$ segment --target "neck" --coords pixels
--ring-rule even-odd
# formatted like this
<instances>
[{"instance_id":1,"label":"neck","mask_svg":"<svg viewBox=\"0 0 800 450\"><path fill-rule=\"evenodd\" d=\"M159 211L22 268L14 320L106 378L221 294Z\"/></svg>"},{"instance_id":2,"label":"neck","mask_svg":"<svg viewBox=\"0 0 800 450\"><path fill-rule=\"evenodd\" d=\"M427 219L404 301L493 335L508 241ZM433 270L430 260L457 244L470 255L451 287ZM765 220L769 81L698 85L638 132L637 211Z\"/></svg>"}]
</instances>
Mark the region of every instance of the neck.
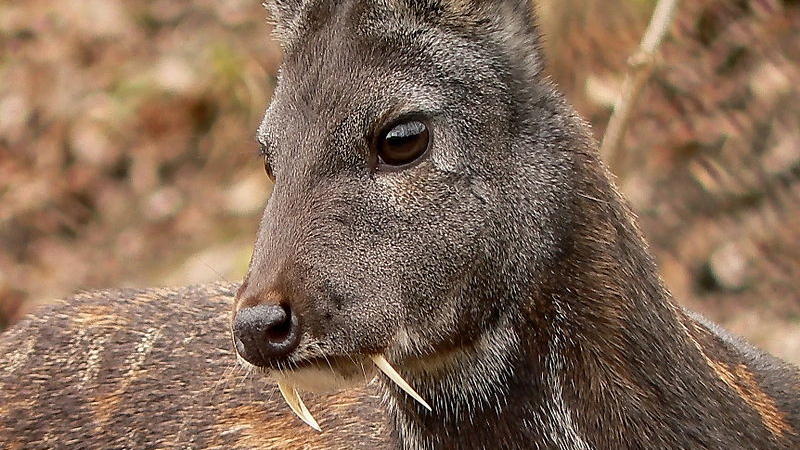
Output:
<instances>
[{"instance_id":1,"label":"neck","mask_svg":"<svg viewBox=\"0 0 800 450\"><path fill-rule=\"evenodd\" d=\"M544 358L530 358L522 347L523 343L509 324L499 324L496 328L465 348L424 360L408 361L403 364L404 373L408 380L433 407L430 413L390 383L383 383L384 399L394 423L395 437L404 449L473 448L484 448L487 442L514 442L523 439L531 432L541 429L541 423L530 422L530 409L546 403L544 385L535 374L543 373L546 362ZM514 448L507 445L499 445L495 448Z\"/></svg>"},{"instance_id":2,"label":"neck","mask_svg":"<svg viewBox=\"0 0 800 450\"><path fill-rule=\"evenodd\" d=\"M495 322L488 325L476 340L449 353L402 364L407 379L434 408L430 413L392 385L384 385L385 400L394 422L396 437L406 449L457 448L461 449L486 448L487 442L500 449L530 448L555 449L626 448L619 436L633 436L628 427L643 426L638 433L647 434L646 425L624 416L627 411L649 414L641 400L659 395L642 377L680 376L672 373L676 365L688 364L693 350L672 335L679 333L678 310L673 307L631 219L611 189L602 198L593 192L590 200L582 197L575 201L595 203L598 198L615 210L597 212L608 218L605 223L595 218L577 220L559 255L555 256L547 276L530 273L526 282L530 289L507 289L504 297L490 299L507 307ZM579 211L597 211L599 205L579 205ZM597 239L599 233L605 233L604 239ZM499 270L486 273L505 273Z\"/></svg>"},{"instance_id":3,"label":"neck","mask_svg":"<svg viewBox=\"0 0 800 450\"><path fill-rule=\"evenodd\" d=\"M565 335L529 325L527 331L507 324L497 324L509 326L486 335L465 350L426 362L424 369L413 363L403 366L408 380L432 406L432 413L426 410L390 383L383 384L384 398L394 425L395 437L404 449L437 449L441 448L486 449L486 443L492 443L491 448L504 449L530 448L533 442L543 449L590 449L581 418L576 416L575 411L596 411L604 406L584 401L582 406L575 402L576 383L585 383L589 380L578 380L571 372L576 367L567 357L575 344Z\"/></svg>"},{"instance_id":4,"label":"neck","mask_svg":"<svg viewBox=\"0 0 800 450\"><path fill-rule=\"evenodd\" d=\"M616 427L621 417L603 417L604 413L615 415L615 405L623 412L630 400L621 398L633 393L627 388L638 385L630 380L633 375L619 356L627 349L615 347L627 337L599 342L591 340L597 335L575 332L579 327L570 311L554 300L548 313L523 323L500 322L468 347L443 356L402 364L403 375L432 406L431 413L389 382L383 383L384 400L393 422L395 437L404 449L437 449L441 448L484 449L487 443L493 443L491 448L504 449L532 448L531 442L543 449L596 449L589 442L613 442L599 434L626 435L620 430L594 430L594 424L601 423ZM651 344L643 341L638 348L647 350ZM607 448L626 448L623 442ZM588 323L583 329L592 330Z\"/></svg>"}]
</instances>

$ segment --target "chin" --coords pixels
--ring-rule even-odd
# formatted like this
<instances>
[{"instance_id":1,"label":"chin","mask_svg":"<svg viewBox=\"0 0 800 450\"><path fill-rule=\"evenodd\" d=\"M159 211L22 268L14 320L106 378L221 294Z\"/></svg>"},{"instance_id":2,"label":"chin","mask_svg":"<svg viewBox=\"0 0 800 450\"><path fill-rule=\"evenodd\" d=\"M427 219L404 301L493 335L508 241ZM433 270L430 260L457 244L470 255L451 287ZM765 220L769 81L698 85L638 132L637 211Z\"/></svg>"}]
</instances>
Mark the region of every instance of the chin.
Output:
<instances>
[{"instance_id":1,"label":"chin","mask_svg":"<svg viewBox=\"0 0 800 450\"><path fill-rule=\"evenodd\" d=\"M238 359L240 364L249 371L261 372L276 381L306 392L324 393L363 384L375 376L375 371L371 362L363 361L358 358L338 358L319 359L298 364L290 369L263 368L253 365L239 356Z\"/></svg>"},{"instance_id":2,"label":"chin","mask_svg":"<svg viewBox=\"0 0 800 450\"><path fill-rule=\"evenodd\" d=\"M364 383L374 376L374 372L368 368L362 370L361 366L354 365L348 370L342 370L339 368L331 369L331 367L305 367L293 370L281 371L270 371L269 375L279 383L285 383L303 391L309 392L320 393L330 392Z\"/></svg>"}]
</instances>

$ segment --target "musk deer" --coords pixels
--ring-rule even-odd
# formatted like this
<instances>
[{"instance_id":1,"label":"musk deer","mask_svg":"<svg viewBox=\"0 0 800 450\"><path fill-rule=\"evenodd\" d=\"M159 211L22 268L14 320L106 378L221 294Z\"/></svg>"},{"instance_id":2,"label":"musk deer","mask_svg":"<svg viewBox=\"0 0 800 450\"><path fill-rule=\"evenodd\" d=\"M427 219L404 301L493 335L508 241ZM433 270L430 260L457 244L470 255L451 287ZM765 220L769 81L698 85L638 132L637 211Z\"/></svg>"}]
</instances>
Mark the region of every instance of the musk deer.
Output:
<instances>
[{"instance_id":1,"label":"musk deer","mask_svg":"<svg viewBox=\"0 0 800 450\"><path fill-rule=\"evenodd\" d=\"M672 302L631 213L613 185L585 125L544 75L528 0L306 0L268 1L285 52L277 89L257 133L268 174L276 183L263 215L248 274L240 287L214 285L174 290L112 291L83 295L34 315L2 337L4 362L0 375L0 429L9 446L288 448L516 449L792 449L800 447L800 374L797 369L752 347ZM278 382L261 389L237 380L229 336L249 379L264 373ZM320 432L303 427L278 400L278 389L298 416ZM331 393L301 399L307 392L332 389ZM233 302L232 320L223 311Z\"/></svg>"}]
</instances>

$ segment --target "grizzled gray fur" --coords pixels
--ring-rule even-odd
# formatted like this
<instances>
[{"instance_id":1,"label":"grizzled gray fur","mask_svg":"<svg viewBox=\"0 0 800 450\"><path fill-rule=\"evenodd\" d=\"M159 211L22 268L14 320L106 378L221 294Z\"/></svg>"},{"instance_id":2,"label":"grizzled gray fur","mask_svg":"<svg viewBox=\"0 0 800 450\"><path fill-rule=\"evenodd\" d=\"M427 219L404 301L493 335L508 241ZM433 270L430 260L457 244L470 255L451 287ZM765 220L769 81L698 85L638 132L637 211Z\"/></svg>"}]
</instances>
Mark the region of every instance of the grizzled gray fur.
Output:
<instances>
[{"instance_id":1,"label":"grizzled gray fur","mask_svg":"<svg viewBox=\"0 0 800 450\"><path fill-rule=\"evenodd\" d=\"M92 371L64 372L75 379L63 386L50 380L28 393L36 377L60 378L58 370L17 354L0 371L0 400L15 400L3 410L0 432L16 430L23 442L35 433L8 420L46 407L74 411L101 439L116 435L102 420L129 430L129 440L152 433L132 396L152 392L147 408L169 410L155 436L209 447L230 437L237 445L270 448L344 448L358 446L410 449L794 449L800 447L800 374L796 368L757 350L674 303L661 281L631 212L614 187L586 127L545 76L531 7L526 0L275 0L269 3L285 53L278 84L258 133L267 170L276 183L262 219L249 271L234 300L231 321L220 321L222 307L206 299L219 287L102 295L134 299L155 295L146 312L127 314L130 302L112 306L131 317L120 329L145 321L160 333L151 340L174 351L141 353L135 375L125 379L136 359L114 356L115 348L83 340L81 329L67 331L68 343L56 341L51 327L71 309L35 317L2 341L2 349L50 345L55 353L77 352L96 359ZM306 391L355 383L357 387L305 400L324 431L318 435L291 416L288 408L257 392L225 389L217 400L208 393L225 357L224 335L230 332L242 366L252 377L265 373ZM378 354L388 359L433 409L425 409L383 375L365 388L362 383L373 376L369 357ZM125 384L115 403L96 412L97 396L115 390L105 379ZM149 376L138 367L174 367L187 378ZM143 338L140 331L114 338L122 349ZM184 338L189 324L212 345ZM48 436L69 435L63 423L56 420ZM59 396L86 378L78 397ZM181 354L197 355L195 362L182 364ZM72 300L69 308L80 310L82 300ZM181 325L161 329L160 320Z\"/></svg>"},{"instance_id":2,"label":"grizzled gray fur","mask_svg":"<svg viewBox=\"0 0 800 450\"><path fill-rule=\"evenodd\" d=\"M246 374L235 362L228 332L229 311L237 286L223 283L181 288L108 290L81 294L44 308L0 336L0 449L221 449L242 450L267 449L389 449L387 423L382 415L374 384L355 390L306 399L324 424L337 424L325 433L308 432L288 410L271 382Z\"/></svg>"}]
</instances>

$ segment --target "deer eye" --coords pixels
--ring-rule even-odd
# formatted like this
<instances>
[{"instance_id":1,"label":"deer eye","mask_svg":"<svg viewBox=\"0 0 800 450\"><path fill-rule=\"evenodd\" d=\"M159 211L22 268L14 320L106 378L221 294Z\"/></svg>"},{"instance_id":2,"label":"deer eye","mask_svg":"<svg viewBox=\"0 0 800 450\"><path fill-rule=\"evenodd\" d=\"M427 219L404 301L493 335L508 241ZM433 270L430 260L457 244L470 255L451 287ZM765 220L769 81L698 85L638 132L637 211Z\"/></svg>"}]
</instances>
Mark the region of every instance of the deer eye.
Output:
<instances>
[{"instance_id":1,"label":"deer eye","mask_svg":"<svg viewBox=\"0 0 800 450\"><path fill-rule=\"evenodd\" d=\"M409 164L420 158L427 151L430 141L430 135L427 124L419 120L412 119L391 124L381 133L377 143L377 154L380 160L379 162L391 166L401 166Z\"/></svg>"}]
</instances>

